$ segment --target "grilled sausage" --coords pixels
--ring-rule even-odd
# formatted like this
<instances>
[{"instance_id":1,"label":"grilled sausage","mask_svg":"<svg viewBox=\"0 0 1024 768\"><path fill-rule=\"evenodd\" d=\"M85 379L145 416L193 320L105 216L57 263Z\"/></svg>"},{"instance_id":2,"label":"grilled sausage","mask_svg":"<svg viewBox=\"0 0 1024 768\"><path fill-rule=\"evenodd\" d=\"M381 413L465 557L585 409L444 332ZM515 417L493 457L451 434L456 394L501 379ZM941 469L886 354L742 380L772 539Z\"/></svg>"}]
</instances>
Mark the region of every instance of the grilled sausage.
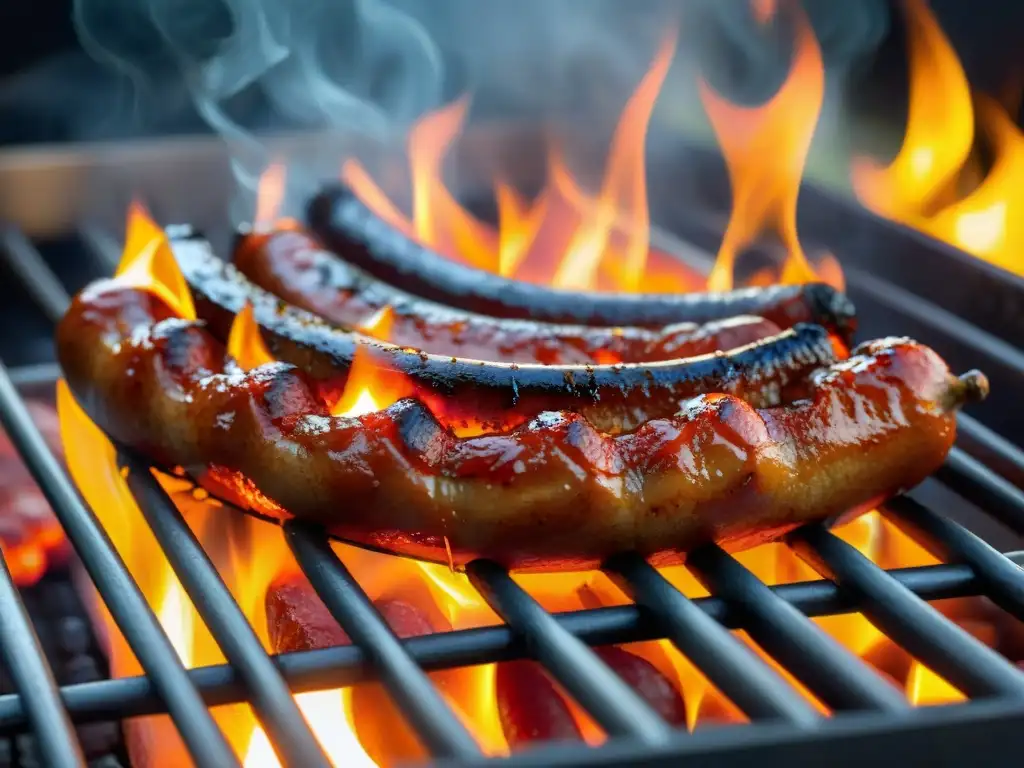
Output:
<instances>
[{"instance_id":1,"label":"grilled sausage","mask_svg":"<svg viewBox=\"0 0 1024 768\"><path fill-rule=\"evenodd\" d=\"M725 353L645 364L597 365L523 365L444 357L380 342L332 326L306 312L294 308L249 282L232 266L215 257L205 240L177 239L173 242L174 254L190 288L199 315L219 339L226 339L236 314L249 302L271 352L277 359L297 366L317 380L320 396L329 403L339 400L359 348L374 367L407 377L411 394L419 398L449 426L478 425L491 430L521 423L544 410L576 409L602 431L629 429L650 418L673 415L687 398L706 392L729 392L760 406L780 403L783 397L797 394L808 373L846 353L820 326L802 325L760 342Z\"/></svg>"},{"instance_id":2,"label":"grilled sausage","mask_svg":"<svg viewBox=\"0 0 1024 768\"><path fill-rule=\"evenodd\" d=\"M625 325L657 328L679 322L704 323L740 315L760 316L783 328L802 322L820 323L848 342L856 328L855 310L848 298L824 283L744 289L721 293L627 295L616 293L572 292L521 282L457 263L422 246L392 228L345 187L323 192L310 204L309 217L312 230L325 245L347 261L386 282L433 301L495 317L529 319L545 322L603 326Z\"/></svg>"},{"instance_id":3,"label":"grilled sausage","mask_svg":"<svg viewBox=\"0 0 1024 768\"><path fill-rule=\"evenodd\" d=\"M340 327L363 328L388 313L387 341L441 355L493 361L551 364L642 362L696 356L745 345L778 333L781 328L764 318L742 316L703 324L679 323L659 329L632 327L606 328L498 318L476 314L430 302L387 285L321 248L308 234L286 228L272 233L243 236L234 254L234 264L250 281L293 305L309 311Z\"/></svg>"},{"instance_id":4,"label":"grilled sausage","mask_svg":"<svg viewBox=\"0 0 1024 768\"><path fill-rule=\"evenodd\" d=\"M467 438L454 435L419 401L411 398L358 418L332 417L308 374L284 363L269 363L244 373L227 364L223 347L199 324L172 317L171 309L157 296L107 280L79 294L57 330L58 351L70 388L91 418L113 438L163 465L210 469L206 480L258 513L283 519L291 516L323 524L337 537L382 550L460 566L482 556L519 570L591 569L619 550L637 551L659 564L679 561L680 553L712 539L734 549L755 545L805 522L873 508L888 496L918 483L942 463L955 437L955 411L987 393L987 381L976 371L954 378L936 352L909 340L891 339L860 346L853 357L814 373L808 399L786 406L757 409L733 394L709 394L692 399L673 417L649 421L633 431L610 437L575 412L546 412L513 431Z\"/></svg>"},{"instance_id":5,"label":"grilled sausage","mask_svg":"<svg viewBox=\"0 0 1024 768\"><path fill-rule=\"evenodd\" d=\"M42 492L35 482L7 435L0 428L0 554L6 561L9 570L17 586L30 586L45 574L48 568L55 567L65 561L70 551L62 529ZM59 421L52 405L36 400L26 400L26 406L52 451L63 461L64 456L61 441Z\"/></svg>"},{"instance_id":6,"label":"grilled sausage","mask_svg":"<svg viewBox=\"0 0 1024 768\"><path fill-rule=\"evenodd\" d=\"M350 645L350 639L333 618L308 581L300 575L288 575L275 581L268 589L265 599L268 633L273 650L277 653ZM426 760L430 756L385 689L377 682L353 686L351 697L352 727L366 753L380 766L402 765ZM374 601L374 605L397 636L403 639L451 630L451 626L432 621L432 617L413 604L397 599L385 597ZM463 670L455 669L431 673L431 679L449 698L457 691Z\"/></svg>"}]
</instances>

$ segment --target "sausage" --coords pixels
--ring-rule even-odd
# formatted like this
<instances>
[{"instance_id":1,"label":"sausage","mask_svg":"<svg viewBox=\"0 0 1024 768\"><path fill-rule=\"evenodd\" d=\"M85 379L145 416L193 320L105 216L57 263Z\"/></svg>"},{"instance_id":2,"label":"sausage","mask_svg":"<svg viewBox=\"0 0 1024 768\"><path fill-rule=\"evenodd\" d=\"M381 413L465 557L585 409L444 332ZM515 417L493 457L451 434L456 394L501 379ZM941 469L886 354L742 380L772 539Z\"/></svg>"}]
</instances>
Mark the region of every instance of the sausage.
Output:
<instances>
[{"instance_id":1,"label":"sausage","mask_svg":"<svg viewBox=\"0 0 1024 768\"><path fill-rule=\"evenodd\" d=\"M48 568L62 564L71 551L63 532L46 499L22 461L8 437L0 429L0 552L6 561L16 586L29 586L42 577ZM27 400L26 405L36 425L42 433L48 445L59 459L64 459L58 416L52 406L36 400Z\"/></svg>"},{"instance_id":2,"label":"sausage","mask_svg":"<svg viewBox=\"0 0 1024 768\"><path fill-rule=\"evenodd\" d=\"M268 633L274 653L327 648L351 644L351 640L335 621L308 581L302 575L290 575L279 578L269 587L265 599ZM362 747L377 765L385 766L425 760L429 755L382 685L372 683L354 686L351 695L351 716L354 730ZM424 611L402 600L385 597L374 601L374 605L397 636L403 639L451 630L450 626L436 626ZM445 692L450 688L459 669L431 673L432 680Z\"/></svg>"},{"instance_id":3,"label":"sausage","mask_svg":"<svg viewBox=\"0 0 1024 768\"><path fill-rule=\"evenodd\" d=\"M519 660L498 664L495 673L495 694L499 721L508 746L514 752L539 742L558 741L582 741L582 736L569 705L555 684L548 676L541 665L533 661Z\"/></svg>"},{"instance_id":4,"label":"sausage","mask_svg":"<svg viewBox=\"0 0 1024 768\"><path fill-rule=\"evenodd\" d=\"M357 418L331 416L311 377L296 367L274 361L244 373L226 363L224 348L201 324L180 319L155 295L106 280L77 295L57 331L58 354L71 390L92 419L117 442L143 453L159 465L206 469L218 489L232 488L233 500L262 515L284 519L292 516L324 525L334 536L372 548L461 567L474 558L489 558L515 570L594 569L616 551L636 551L658 564L679 562L682 552L712 540L734 549L756 545L806 522L871 509L889 496L918 483L942 463L954 439L956 410L987 395L987 380L976 370L955 378L935 351L907 339L888 339L861 345L850 359L819 370L810 377L808 398L789 405L757 409L734 394L712 393L690 399L676 416L648 421L633 431L608 436L575 411L545 412L524 425L502 433L460 438L442 424L420 400L409 398Z\"/></svg>"},{"instance_id":5,"label":"sausage","mask_svg":"<svg viewBox=\"0 0 1024 768\"><path fill-rule=\"evenodd\" d=\"M522 282L457 263L416 243L384 222L349 190L340 186L319 194L310 204L309 218L312 231L326 246L345 260L386 282L433 301L496 317L530 319L546 322L604 326L622 325L660 327L679 322L703 323L740 315L760 316L784 328L799 322L819 323L848 342L856 329L856 314L850 299L824 283L743 289L720 293L684 294L636 294L572 292Z\"/></svg>"},{"instance_id":6,"label":"sausage","mask_svg":"<svg viewBox=\"0 0 1024 768\"><path fill-rule=\"evenodd\" d=\"M340 399L358 350L362 351L377 369L405 377L411 391L448 425L478 424L490 430L514 426L544 410L575 409L603 431L630 429L650 418L673 415L687 398L708 391L732 393L757 405L772 405L797 394L810 371L834 361L847 351L820 326L800 325L754 344L724 353L643 364L591 365L526 365L444 357L380 342L335 327L278 299L249 282L237 269L216 257L205 240L177 238L173 243L174 254L191 291L199 316L219 339L227 339L234 317L249 302L266 344L276 359L295 365L315 379L321 398L330 403ZM87 301L99 300L104 288L89 291Z\"/></svg>"},{"instance_id":7,"label":"sausage","mask_svg":"<svg viewBox=\"0 0 1024 768\"><path fill-rule=\"evenodd\" d=\"M387 341L441 355L484 360L549 364L572 364L651 361L695 356L742 346L778 333L781 329L773 322L757 317L739 317L705 323L678 323L658 329L635 327L593 327L491 317L455 309L422 299L389 286L319 247L311 235L289 229L243 237L234 252L234 265L253 283L291 304L311 312L336 325L349 328L363 328L386 311L389 316Z\"/></svg>"}]
</instances>

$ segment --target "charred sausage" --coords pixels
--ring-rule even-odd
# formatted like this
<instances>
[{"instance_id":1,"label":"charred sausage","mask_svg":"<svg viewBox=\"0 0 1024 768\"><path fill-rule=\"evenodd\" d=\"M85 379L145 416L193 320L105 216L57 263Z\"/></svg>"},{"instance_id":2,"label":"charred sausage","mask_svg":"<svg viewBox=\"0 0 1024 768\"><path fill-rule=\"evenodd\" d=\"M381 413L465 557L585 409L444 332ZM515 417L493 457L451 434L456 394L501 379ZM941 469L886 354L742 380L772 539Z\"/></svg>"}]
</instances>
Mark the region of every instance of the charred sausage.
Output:
<instances>
[{"instance_id":1,"label":"charred sausage","mask_svg":"<svg viewBox=\"0 0 1024 768\"><path fill-rule=\"evenodd\" d=\"M206 483L258 513L283 519L291 516L323 524L333 535L373 548L459 566L482 556L518 570L595 568L615 551L635 551L660 564L679 561L681 552L711 540L733 549L755 545L804 523L872 508L889 496L918 483L940 465L954 441L956 410L987 393L987 381L976 371L954 378L936 352L907 339L892 339L861 345L850 358L813 374L808 398L788 406L757 409L733 394L715 393L694 398L674 417L650 420L635 430L615 436L602 433L577 412L547 412L511 431L468 438L455 436L416 398L355 418L332 416L307 373L283 363L268 363L246 373L229 366L223 348L202 325L173 317L171 309L153 294L105 280L77 296L57 331L58 352L71 390L93 420L115 440L164 465L208 470Z\"/></svg>"},{"instance_id":2,"label":"charred sausage","mask_svg":"<svg viewBox=\"0 0 1024 768\"><path fill-rule=\"evenodd\" d=\"M311 312L338 326L357 329L373 324L385 311L389 320L386 341L440 355L495 361L550 364L641 362L696 356L742 346L778 333L781 328L764 318L744 316L705 323L678 323L659 329L570 325L490 317L437 304L389 286L320 247L312 237L298 230L284 229L276 232L243 236L234 254L234 265L253 283L295 306Z\"/></svg>"},{"instance_id":3,"label":"charred sausage","mask_svg":"<svg viewBox=\"0 0 1024 768\"><path fill-rule=\"evenodd\" d=\"M643 364L589 365L522 365L439 356L380 342L335 327L284 302L249 282L237 269L216 257L205 240L177 238L173 243L175 256L191 291L199 315L219 339L226 339L236 314L249 302L269 348L277 359L297 366L317 380L317 388L324 401L335 402L343 391L358 349L379 369L407 377L411 391L448 425L476 424L491 430L522 422L544 410L574 408L601 430L617 431L638 425L648 418L673 415L684 400L704 392L729 392L758 405L773 405L800 388L808 373L846 353L820 326L801 325L760 342L723 353ZM106 289L89 291L88 296L96 297Z\"/></svg>"},{"instance_id":4,"label":"charred sausage","mask_svg":"<svg viewBox=\"0 0 1024 768\"><path fill-rule=\"evenodd\" d=\"M724 293L631 295L614 293L570 292L518 281L457 263L424 247L389 226L345 187L322 192L310 205L309 218L313 232L328 247L344 259L388 283L428 299L494 317L530 319L545 322L603 326L627 325L657 328L679 322L703 323L741 315L760 316L783 328L802 322L820 323L848 342L856 328L855 309L847 297L825 284L790 285L736 290Z\"/></svg>"}]
</instances>

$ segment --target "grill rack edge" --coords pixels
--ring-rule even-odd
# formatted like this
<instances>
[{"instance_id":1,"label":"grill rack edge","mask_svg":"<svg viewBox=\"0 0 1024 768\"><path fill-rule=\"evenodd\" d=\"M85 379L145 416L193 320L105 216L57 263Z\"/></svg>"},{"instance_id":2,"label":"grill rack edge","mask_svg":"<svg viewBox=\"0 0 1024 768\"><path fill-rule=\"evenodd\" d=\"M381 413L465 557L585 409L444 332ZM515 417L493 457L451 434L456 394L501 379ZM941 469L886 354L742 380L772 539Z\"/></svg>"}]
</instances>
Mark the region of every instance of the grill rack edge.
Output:
<instances>
[{"instance_id":1,"label":"grill rack edge","mask_svg":"<svg viewBox=\"0 0 1024 768\"><path fill-rule=\"evenodd\" d=\"M481 759L479 749L430 684L422 671L529 656L538 660L610 734L603 747L542 747L511 760L527 765L591 762L603 764L698 756L714 765L739 765L759 737L779 746L842 739L847 728L878 736L887 730L930 731L950 719L949 711L991 708L995 714L980 720L996 729L1024 725L1024 675L937 613L924 601L983 594L1021 619L1024 613L1024 557L1007 559L958 525L915 502L902 499L885 511L931 551L957 563L884 572L818 525L799 537L797 552L826 575L824 580L768 588L722 549L708 547L696 559L701 578L712 585L712 597L692 600L674 589L640 558L618 558L610 570L636 604L551 616L497 566L485 563L472 567L472 582L507 624L399 641L372 607L367 596L314 530L290 525L286 532L299 562L336 619L355 641L352 647L270 656L247 640L226 655L229 664L184 671L158 624L159 650L151 651L149 676L67 686L20 686L19 693L0 696L0 734L33 728L42 743L50 743L50 765L82 765L68 723L155 713L171 713L197 765L237 765L203 704L250 700L286 765L328 764L308 729L295 723L291 698L270 696L288 687L296 691L379 678L435 757L457 764L474 764ZM728 731L750 733L724 739L716 733L674 734L588 650L588 646L668 637L758 725ZM877 610L890 607L880 618L911 654L952 674L973 700L957 707L911 710L887 694L878 675L810 622L807 616ZM111 590L129 576L92 515L49 452L24 409L14 381L0 361L0 418L85 563L95 561L106 576L94 580L104 602L124 600ZM173 503L142 481L131 490L180 578L189 567L195 572L184 588L209 626L217 613L245 621L210 561L195 557L198 543L176 523ZM971 456L956 448L937 479L1024 534L1024 493ZM45 314L54 321L64 312L69 296L39 252L17 229L0 230L0 254ZM728 632L739 627L785 654L787 644L804 652L809 638L815 651L788 659L791 672L832 707L853 713L821 722L793 689ZM970 446L992 453L1022 472L1017 459L968 416L960 418ZM53 367L18 372L21 379L55 373ZM61 703L69 716L53 721L38 713L60 711ZM743 602L743 589L752 585L759 600ZM854 681L852 690L834 685L834 676ZM152 478L148 471L135 471L129 477ZM222 625L218 642L230 634Z\"/></svg>"}]
</instances>

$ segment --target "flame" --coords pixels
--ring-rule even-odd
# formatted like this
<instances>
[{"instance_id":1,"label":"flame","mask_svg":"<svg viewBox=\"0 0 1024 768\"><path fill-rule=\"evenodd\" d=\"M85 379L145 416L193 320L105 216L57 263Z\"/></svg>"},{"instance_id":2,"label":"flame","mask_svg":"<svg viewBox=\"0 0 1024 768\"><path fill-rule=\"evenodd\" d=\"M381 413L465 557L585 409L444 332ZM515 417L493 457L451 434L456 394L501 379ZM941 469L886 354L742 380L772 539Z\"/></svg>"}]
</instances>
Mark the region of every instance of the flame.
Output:
<instances>
[{"instance_id":1,"label":"flame","mask_svg":"<svg viewBox=\"0 0 1024 768\"><path fill-rule=\"evenodd\" d=\"M800 16L797 26L794 57L789 76L773 98L760 107L746 107L727 102L702 79L699 85L702 100L725 157L733 192L732 210L715 265L708 279L710 290L730 290L734 283L733 275L737 254L756 240L765 228L771 227L781 240L787 255L782 274L782 282L806 282L818 279L805 255L797 234L796 213L801 178L818 120L824 96L824 69L819 46L808 21Z\"/></svg>"},{"instance_id":2,"label":"flame","mask_svg":"<svg viewBox=\"0 0 1024 768\"><path fill-rule=\"evenodd\" d=\"M453 259L509 277L566 288L636 291L700 290L704 279L672 258L650 252L650 225L646 186L645 139L654 106L674 56L677 39L674 32L664 39L649 69L626 104L613 136L601 186L596 196L582 192L559 148L551 148L546 186L531 200L524 199L512 184L500 178L493 181L498 223L493 229L461 206L442 179L443 158L462 128L470 102L464 97L422 118L409 133L408 149L412 194L412 216L405 215L357 160L345 161L341 178L363 201L392 227Z\"/></svg>"},{"instance_id":3,"label":"flame","mask_svg":"<svg viewBox=\"0 0 1024 768\"><path fill-rule=\"evenodd\" d=\"M855 158L851 171L855 191L862 204L883 215L916 228L1013 273L1024 275L1024 258L1020 254L1024 239L1019 213L1024 197L1018 190L1018 178L1024 170L1024 136L1010 115L1020 99L1019 78L1013 81L1015 92L1001 102L983 94L973 94L958 56L924 0L905 0L910 60L910 108L903 145L895 160L885 169L869 159ZM976 152L980 148L992 156L991 166L979 171Z\"/></svg>"},{"instance_id":4,"label":"flame","mask_svg":"<svg viewBox=\"0 0 1024 768\"><path fill-rule=\"evenodd\" d=\"M390 337L395 319L395 315L393 307L389 305L385 305L378 310L361 325L357 328L360 332L382 341L388 341Z\"/></svg>"},{"instance_id":5,"label":"flame","mask_svg":"<svg viewBox=\"0 0 1024 768\"><path fill-rule=\"evenodd\" d=\"M129 209L125 249L115 274L117 281L123 285L149 291L160 298L181 318L195 320L197 316L191 294L185 279L179 268L165 232L157 226L141 203L133 202Z\"/></svg>"},{"instance_id":6,"label":"flame","mask_svg":"<svg viewBox=\"0 0 1024 768\"><path fill-rule=\"evenodd\" d=\"M401 399L415 394L414 386L407 377L376 360L368 347L359 346L356 350L347 380L341 398L330 408L333 415L355 417L386 408Z\"/></svg>"},{"instance_id":7,"label":"flame","mask_svg":"<svg viewBox=\"0 0 1024 768\"><path fill-rule=\"evenodd\" d=\"M912 663L906 684L908 700L919 707L963 702L966 697L956 688L926 666L915 660Z\"/></svg>"},{"instance_id":8,"label":"flame","mask_svg":"<svg viewBox=\"0 0 1024 768\"><path fill-rule=\"evenodd\" d=\"M596 206L589 212L593 217L589 226L578 230L554 275L553 284L557 287L585 290L595 285L596 272L608 246L614 225L624 220L627 241L621 255L626 283L624 290L636 291L645 267L649 245L649 221L645 169L645 137L655 103L675 54L676 36L673 32L663 43L651 67L627 103L612 141L604 182Z\"/></svg>"},{"instance_id":9,"label":"flame","mask_svg":"<svg viewBox=\"0 0 1024 768\"><path fill-rule=\"evenodd\" d=\"M995 158L987 176L969 196L948 206L925 221L921 227L929 233L1012 272L1024 275L1024 260L1019 248L1024 242L1024 226L1021 221L1021 213L1024 208L1024 196L1013 194L1024 170L1024 137L1002 105L991 97L977 95L974 102L981 135Z\"/></svg>"},{"instance_id":10,"label":"flame","mask_svg":"<svg viewBox=\"0 0 1024 768\"><path fill-rule=\"evenodd\" d=\"M266 346L255 318L252 304L247 301L242 309L235 317L230 328L227 345L227 354L232 357L243 370L250 370L275 359Z\"/></svg>"},{"instance_id":11,"label":"flame","mask_svg":"<svg viewBox=\"0 0 1024 768\"><path fill-rule=\"evenodd\" d=\"M760 24L764 25L769 23L774 19L778 12L778 0L751 0L751 6L755 18Z\"/></svg>"},{"instance_id":12,"label":"flame","mask_svg":"<svg viewBox=\"0 0 1024 768\"><path fill-rule=\"evenodd\" d=\"M904 0L911 74L908 124L902 147L894 161L888 167L881 167L869 160L856 160L853 169L854 188L862 203L873 209L902 220L919 215L952 182L967 159L973 143L974 127L970 92L966 76L954 51L925 0Z\"/></svg>"},{"instance_id":13,"label":"flame","mask_svg":"<svg viewBox=\"0 0 1024 768\"><path fill-rule=\"evenodd\" d=\"M278 218L284 202L287 182L286 167L282 162L274 162L269 165L261 175L257 189L256 209L253 220L253 228L257 231L267 231L281 224Z\"/></svg>"}]
</instances>

